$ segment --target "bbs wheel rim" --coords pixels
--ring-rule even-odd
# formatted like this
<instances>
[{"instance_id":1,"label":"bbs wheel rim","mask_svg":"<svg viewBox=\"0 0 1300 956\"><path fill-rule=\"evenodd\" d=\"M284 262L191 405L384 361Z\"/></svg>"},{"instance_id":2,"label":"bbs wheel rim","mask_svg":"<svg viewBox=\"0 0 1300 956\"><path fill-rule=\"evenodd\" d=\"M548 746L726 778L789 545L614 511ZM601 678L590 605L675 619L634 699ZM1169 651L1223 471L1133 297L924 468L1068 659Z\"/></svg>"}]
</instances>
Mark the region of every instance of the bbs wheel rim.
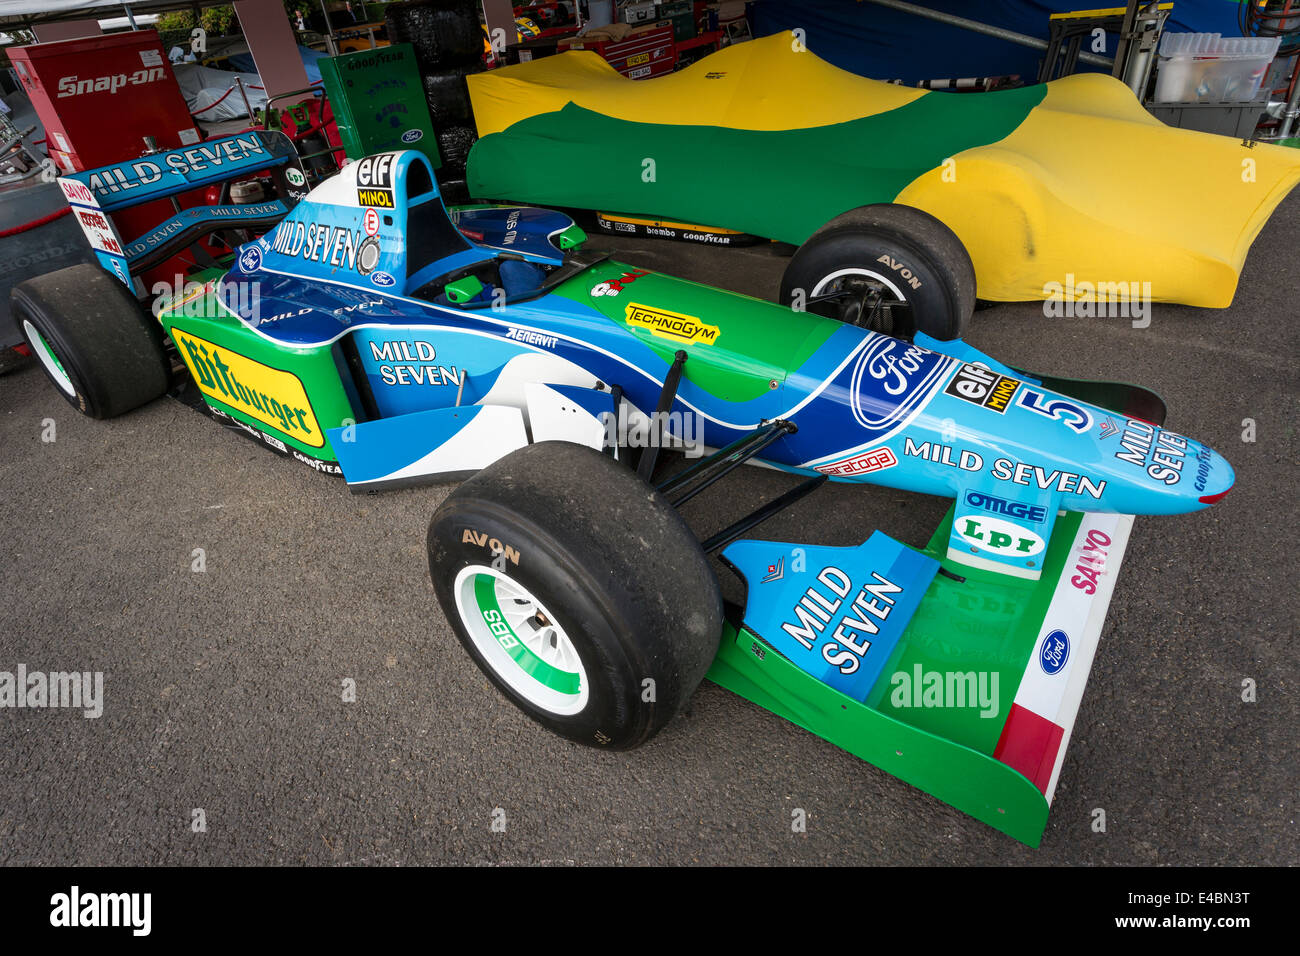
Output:
<instances>
[{"instance_id":1,"label":"bbs wheel rim","mask_svg":"<svg viewBox=\"0 0 1300 956\"><path fill-rule=\"evenodd\" d=\"M559 717L579 714L588 704L589 686L583 662L563 626L531 591L504 573L483 565L470 565L459 571L453 588L457 609L464 627L480 655L500 680L533 705Z\"/></svg>"},{"instance_id":2,"label":"bbs wheel rim","mask_svg":"<svg viewBox=\"0 0 1300 956\"><path fill-rule=\"evenodd\" d=\"M24 318L23 327L29 344L49 376L61 390L69 396L75 396L76 392L73 384L60 361L39 331L29 320Z\"/></svg>"},{"instance_id":3,"label":"bbs wheel rim","mask_svg":"<svg viewBox=\"0 0 1300 956\"><path fill-rule=\"evenodd\" d=\"M821 277L811 293L809 298L838 291L848 283L856 279L870 285L874 285L882 290L887 289L896 301L906 301L906 297L898 286L889 278L878 272L863 268L845 268Z\"/></svg>"},{"instance_id":4,"label":"bbs wheel rim","mask_svg":"<svg viewBox=\"0 0 1300 956\"><path fill-rule=\"evenodd\" d=\"M891 278L871 269L854 267L837 270L822 277L813 288L810 298L844 292L850 293L838 301L834 300L809 307L812 311L857 326L896 335L901 333L887 324L881 326L862 312L862 296L871 292L877 293L886 301L907 303L907 297L902 290ZM911 332L905 335L910 338Z\"/></svg>"}]
</instances>

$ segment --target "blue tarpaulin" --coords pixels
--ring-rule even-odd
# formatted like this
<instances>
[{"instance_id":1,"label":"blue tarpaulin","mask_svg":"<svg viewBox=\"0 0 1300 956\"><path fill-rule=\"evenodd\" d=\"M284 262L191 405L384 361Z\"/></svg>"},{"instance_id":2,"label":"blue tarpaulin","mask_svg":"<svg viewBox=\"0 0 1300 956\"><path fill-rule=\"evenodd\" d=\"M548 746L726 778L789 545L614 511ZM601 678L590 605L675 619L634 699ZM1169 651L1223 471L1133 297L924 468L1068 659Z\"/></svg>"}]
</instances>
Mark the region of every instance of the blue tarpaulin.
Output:
<instances>
[{"instance_id":1,"label":"blue tarpaulin","mask_svg":"<svg viewBox=\"0 0 1300 956\"><path fill-rule=\"evenodd\" d=\"M1019 74L1027 83L1036 80L1042 51L870 3L845 0L756 0L748 6L755 37L802 27L809 48L820 57L847 71L878 79L902 79L908 86L925 79ZM977 4L964 0L928 0L916 4L1047 41L1051 13L1097 8L1103 5L1081 1L1029 2L1025 0L986 0ZM1214 32L1239 37L1238 4L1232 0L1177 0L1165 30L1172 32ZM1111 34L1103 55L1114 56L1116 37ZM1080 69L1101 69L1081 63Z\"/></svg>"},{"instance_id":2,"label":"blue tarpaulin","mask_svg":"<svg viewBox=\"0 0 1300 956\"><path fill-rule=\"evenodd\" d=\"M327 54L299 45L298 49L310 84L315 85L322 82L320 69L317 60L328 55ZM245 52L231 55L228 60L236 70L250 72L257 72L251 53Z\"/></svg>"}]
</instances>

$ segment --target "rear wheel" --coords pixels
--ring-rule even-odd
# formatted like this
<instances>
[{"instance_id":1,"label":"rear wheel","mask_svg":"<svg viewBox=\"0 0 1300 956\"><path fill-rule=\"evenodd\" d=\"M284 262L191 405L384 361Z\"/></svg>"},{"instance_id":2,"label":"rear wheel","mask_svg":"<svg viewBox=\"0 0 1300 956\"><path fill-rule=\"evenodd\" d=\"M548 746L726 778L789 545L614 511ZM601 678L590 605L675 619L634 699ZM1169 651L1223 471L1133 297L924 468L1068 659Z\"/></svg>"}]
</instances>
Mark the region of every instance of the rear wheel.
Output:
<instances>
[{"instance_id":1,"label":"rear wheel","mask_svg":"<svg viewBox=\"0 0 1300 956\"><path fill-rule=\"evenodd\" d=\"M786 304L908 339L918 330L943 341L960 337L965 331L975 307L975 274L970 258L957 236L940 221L919 209L893 204L863 206L835 218L812 235L795 253L782 279L781 300ZM908 309L890 309L892 303L905 303Z\"/></svg>"},{"instance_id":2,"label":"rear wheel","mask_svg":"<svg viewBox=\"0 0 1300 956\"><path fill-rule=\"evenodd\" d=\"M427 533L430 571L436 594L463 647L502 693L530 717L567 739L609 749L628 749L647 741L677 713L699 684L715 656L723 622L719 587L702 549L675 509L627 468L590 448L563 442L544 442L517 450L465 482L436 510Z\"/></svg>"},{"instance_id":3,"label":"rear wheel","mask_svg":"<svg viewBox=\"0 0 1300 956\"><path fill-rule=\"evenodd\" d=\"M11 290L11 312L28 346L55 387L78 410L92 418L108 418L125 413L163 395L169 385L169 367L165 357L160 327L150 319L124 285L96 265L81 264L23 281Z\"/></svg>"}]
</instances>

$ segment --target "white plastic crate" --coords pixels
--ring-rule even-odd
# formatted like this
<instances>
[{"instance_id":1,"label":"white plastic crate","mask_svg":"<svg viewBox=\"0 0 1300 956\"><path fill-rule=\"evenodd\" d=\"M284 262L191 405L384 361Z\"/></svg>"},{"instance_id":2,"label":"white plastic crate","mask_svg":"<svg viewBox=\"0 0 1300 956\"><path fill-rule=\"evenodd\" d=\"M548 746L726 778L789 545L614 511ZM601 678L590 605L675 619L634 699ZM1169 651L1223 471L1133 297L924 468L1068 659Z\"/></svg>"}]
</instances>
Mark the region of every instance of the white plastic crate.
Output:
<instances>
[{"instance_id":1,"label":"white plastic crate","mask_svg":"<svg viewBox=\"0 0 1300 956\"><path fill-rule=\"evenodd\" d=\"M1254 99L1261 81L1279 48L1280 38L1224 37L1220 34L1192 33L1165 33L1160 44L1155 100L1162 103L1185 102L1245 102Z\"/></svg>"}]
</instances>

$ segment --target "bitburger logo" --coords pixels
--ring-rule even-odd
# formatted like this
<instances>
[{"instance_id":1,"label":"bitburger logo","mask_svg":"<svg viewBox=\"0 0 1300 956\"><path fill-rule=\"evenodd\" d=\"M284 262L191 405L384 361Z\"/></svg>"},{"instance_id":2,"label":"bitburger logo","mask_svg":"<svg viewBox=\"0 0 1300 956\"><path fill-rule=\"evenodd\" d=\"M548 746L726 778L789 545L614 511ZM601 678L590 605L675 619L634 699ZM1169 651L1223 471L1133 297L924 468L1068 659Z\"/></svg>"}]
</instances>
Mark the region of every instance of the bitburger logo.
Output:
<instances>
[{"instance_id":1,"label":"bitburger logo","mask_svg":"<svg viewBox=\"0 0 1300 956\"><path fill-rule=\"evenodd\" d=\"M719 332L718 328L701 322L695 317L633 303L629 303L625 310L627 321L631 324L648 329L654 335L675 341L687 343L702 342L706 344L716 344Z\"/></svg>"}]
</instances>

